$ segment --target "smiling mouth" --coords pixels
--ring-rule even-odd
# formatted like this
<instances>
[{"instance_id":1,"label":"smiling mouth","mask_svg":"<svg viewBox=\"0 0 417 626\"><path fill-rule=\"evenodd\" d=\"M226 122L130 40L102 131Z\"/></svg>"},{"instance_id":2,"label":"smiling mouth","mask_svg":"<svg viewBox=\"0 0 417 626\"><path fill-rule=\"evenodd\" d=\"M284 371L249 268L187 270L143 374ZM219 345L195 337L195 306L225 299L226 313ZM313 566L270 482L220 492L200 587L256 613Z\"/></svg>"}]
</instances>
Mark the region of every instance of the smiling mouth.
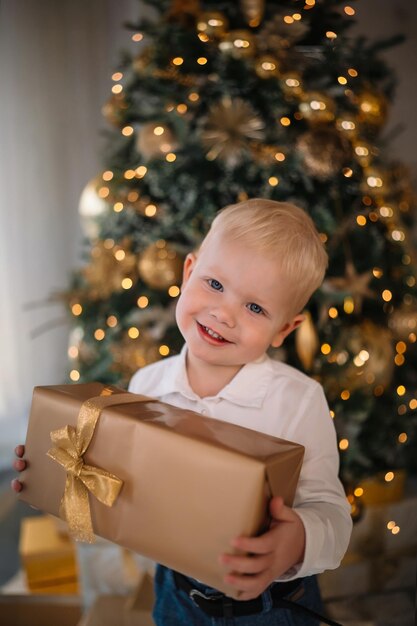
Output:
<instances>
[{"instance_id":1,"label":"smiling mouth","mask_svg":"<svg viewBox=\"0 0 417 626\"><path fill-rule=\"evenodd\" d=\"M198 326L203 334L207 336L213 340L219 343L230 343L230 342L210 328L198 322L197 321Z\"/></svg>"}]
</instances>

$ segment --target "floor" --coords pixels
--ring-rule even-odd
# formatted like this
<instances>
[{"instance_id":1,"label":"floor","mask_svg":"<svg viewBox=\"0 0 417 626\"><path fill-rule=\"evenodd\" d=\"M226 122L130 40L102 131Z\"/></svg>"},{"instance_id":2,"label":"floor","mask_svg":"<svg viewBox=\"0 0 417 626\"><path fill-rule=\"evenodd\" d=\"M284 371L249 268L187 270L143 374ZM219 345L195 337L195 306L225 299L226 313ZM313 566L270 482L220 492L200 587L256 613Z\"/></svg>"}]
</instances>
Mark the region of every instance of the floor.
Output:
<instances>
[{"instance_id":1,"label":"floor","mask_svg":"<svg viewBox=\"0 0 417 626\"><path fill-rule=\"evenodd\" d=\"M334 572L328 572L319 578L328 615L346 626L413 626L417 623L415 614L416 598L416 553L406 549L401 552L400 557L389 557L381 560L380 556L371 555L369 561L349 559L345 565ZM37 511L25 504L18 501L10 488L10 481L14 475L9 471L0 471L0 594L6 584L6 591L12 581L22 579L18 552L19 532L21 519L27 516L40 515ZM414 518L417 523L417 499L410 502L408 507L393 512L398 520L402 514L407 519ZM370 520L364 520L355 532L359 540L365 529L375 522L375 517ZM386 577L387 583L381 583L381 575ZM412 526L411 530L413 537L417 537Z\"/></svg>"}]
</instances>

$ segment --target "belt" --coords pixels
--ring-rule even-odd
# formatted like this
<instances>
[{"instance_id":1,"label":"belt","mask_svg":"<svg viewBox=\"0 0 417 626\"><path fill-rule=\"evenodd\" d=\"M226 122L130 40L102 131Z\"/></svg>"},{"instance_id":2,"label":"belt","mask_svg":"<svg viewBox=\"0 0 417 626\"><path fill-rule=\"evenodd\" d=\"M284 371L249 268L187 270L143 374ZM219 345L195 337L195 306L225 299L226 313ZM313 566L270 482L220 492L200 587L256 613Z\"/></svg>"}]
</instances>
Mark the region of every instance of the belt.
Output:
<instances>
[{"instance_id":1,"label":"belt","mask_svg":"<svg viewBox=\"0 0 417 626\"><path fill-rule=\"evenodd\" d=\"M177 588L185 592L189 597L203 612L212 617L223 617L228 618L254 614L259 613L263 610L263 603L261 595L252 600L244 601L235 600L221 593L210 596L205 595L203 592L193 586L189 578L173 570L174 580ZM297 597L296 591L301 589L302 578L297 580L274 584L270 590L273 608L284 608L307 614L311 617L315 617L330 626L342 626L336 622L292 601L285 596Z\"/></svg>"}]
</instances>

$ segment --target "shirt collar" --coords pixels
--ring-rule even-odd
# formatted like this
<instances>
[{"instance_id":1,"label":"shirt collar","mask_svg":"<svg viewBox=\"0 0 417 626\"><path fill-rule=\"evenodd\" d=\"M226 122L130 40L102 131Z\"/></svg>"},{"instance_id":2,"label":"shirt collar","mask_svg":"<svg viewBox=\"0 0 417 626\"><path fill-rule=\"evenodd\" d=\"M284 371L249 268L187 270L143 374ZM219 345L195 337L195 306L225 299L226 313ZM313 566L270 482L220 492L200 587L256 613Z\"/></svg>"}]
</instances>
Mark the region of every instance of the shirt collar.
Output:
<instances>
[{"instance_id":1,"label":"shirt collar","mask_svg":"<svg viewBox=\"0 0 417 626\"><path fill-rule=\"evenodd\" d=\"M240 406L261 408L273 374L269 357L265 354L258 359L243 366L235 376L217 395L210 398L223 399ZM185 343L180 353L173 360L169 377L164 375L154 389L155 395L160 396L172 393L179 393L187 398L195 401L200 399L190 387L186 371L186 360L187 348Z\"/></svg>"}]
</instances>

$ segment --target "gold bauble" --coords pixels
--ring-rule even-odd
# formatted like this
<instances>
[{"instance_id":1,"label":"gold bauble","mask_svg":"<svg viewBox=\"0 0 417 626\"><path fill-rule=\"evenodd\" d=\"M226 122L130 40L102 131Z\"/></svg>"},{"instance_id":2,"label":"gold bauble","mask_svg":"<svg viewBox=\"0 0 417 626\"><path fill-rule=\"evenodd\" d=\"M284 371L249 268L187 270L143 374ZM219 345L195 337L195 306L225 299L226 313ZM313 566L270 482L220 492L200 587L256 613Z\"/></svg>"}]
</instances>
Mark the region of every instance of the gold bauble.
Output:
<instances>
[{"instance_id":1,"label":"gold bauble","mask_svg":"<svg viewBox=\"0 0 417 626\"><path fill-rule=\"evenodd\" d=\"M392 332L395 339L406 341L409 340L409 335L412 333L417 334L417 302L415 301L409 304L402 304L399 308L394 310L389 319L388 325Z\"/></svg>"},{"instance_id":2,"label":"gold bauble","mask_svg":"<svg viewBox=\"0 0 417 626\"><path fill-rule=\"evenodd\" d=\"M168 289L171 285L179 285L182 280L183 257L169 244L163 240L159 240L149 245L140 256L138 263L138 268L140 276L147 285L152 288L162 290Z\"/></svg>"},{"instance_id":3,"label":"gold bauble","mask_svg":"<svg viewBox=\"0 0 417 626\"><path fill-rule=\"evenodd\" d=\"M145 333L140 331L139 337L134 339L129 337L127 333L119 343L113 343L110 348L113 356L113 360L112 369L120 374L122 383L128 383L132 375L140 368L157 361L161 358L157 345L154 340Z\"/></svg>"},{"instance_id":4,"label":"gold bauble","mask_svg":"<svg viewBox=\"0 0 417 626\"><path fill-rule=\"evenodd\" d=\"M260 78L264 79L275 78L279 77L280 73L279 68L279 64L276 58L271 55L264 55L255 60L255 69L256 73Z\"/></svg>"},{"instance_id":5,"label":"gold bauble","mask_svg":"<svg viewBox=\"0 0 417 626\"><path fill-rule=\"evenodd\" d=\"M243 30L233 30L226 34L219 44L219 47L221 51L237 59L244 59L253 57L255 53L255 40L253 35L249 31Z\"/></svg>"},{"instance_id":6,"label":"gold bauble","mask_svg":"<svg viewBox=\"0 0 417 626\"><path fill-rule=\"evenodd\" d=\"M336 106L334 101L329 97L322 93L314 91L306 92L302 95L301 101L299 104L299 109L303 116L308 122L313 124L330 122L334 119Z\"/></svg>"},{"instance_id":7,"label":"gold bauble","mask_svg":"<svg viewBox=\"0 0 417 626\"><path fill-rule=\"evenodd\" d=\"M257 27L261 22L263 17L265 6L265 0L240 0L240 5L241 9L246 21L250 27Z\"/></svg>"},{"instance_id":8,"label":"gold bauble","mask_svg":"<svg viewBox=\"0 0 417 626\"><path fill-rule=\"evenodd\" d=\"M287 98L292 99L298 99L301 95L303 91L302 88L302 83L301 74L295 71L287 72L281 75L280 80L281 87L283 92Z\"/></svg>"},{"instance_id":9,"label":"gold bauble","mask_svg":"<svg viewBox=\"0 0 417 626\"><path fill-rule=\"evenodd\" d=\"M356 139L358 132L358 120L355 115L349 113L345 113L338 116L336 120L336 127L339 132L343 134L351 140Z\"/></svg>"},{"instance_id":10,"label":"gold bauble","mask_svg":"<svg viewBox=\"0 0 417 626\"><path fill-rule=\"evenodd\" d=\"M386 327L377 325L369 321L359 324L341 330L338 340L331 353L333 362L343 366L336 379L329 379L328 383L334 392L336 387L339 391L345 389L351 392L357 390L368 390L371 394L376 386L386 387L391 382L394 366L394 350L390 331Z\"/></svg>"},{"instance_id":11,"label":"gold bauble","mask_svg":"<svg viewBox=\"0 0 417 626\"><path fill-rule=\"evenodd\" d=\"M146 159L158 158L162 158L168 153L176 149L177 145L177 142L173 132L165 123L159 122L151 122L143 125L138 133L136 145L139 153Z\"/></svg>"},{"instance_id":12,"label":"gold bauble","mask_svg":"<svg viewBox=\"0 0 417 626\"><path fill-rule=\"evenodd\" d=\"M378 150L373 146L367 142L361 139L356 139L352 141L353 149L353 153L355 158L362 167L366 168L370 166L374 157L378 155Z\"/></svg>"},{"instance_id":13,"label":"gold bauble","mask_svg":"<svg viewBox=\"0 0 417 626\"><path fill-rule=\"evenodd\" d=\"M317 332L310 313L308 311L304 311L305 319L300 326L296 329L295 340L295 345L297 354L305 370L311 370L315 356L319 347L319 340Z\"/></svg>"},{"instance_id":14,"label":"gold bauble","mask_svg":"<svg viewBox=\"0 0 417 626\"><path fill-rule=\"evenodd\" d=\"M264 136L264 123L249 103L239 98L232 99L226 96L210 107L201 134L201 140L204 147L208 150L207 155L207 160L214 160L218 158L226 163L230 167L234 167L240 163L244 155L250 148L253 141L261 141Z\"/></svg>"},{"instance_id":15,"label":"gold bauble","mask_svg":"<svg viewBox=\"0 0 417 626\"><path fill-rule=\"evenodd\" d=\"M106 103L102 106L102 113L105 119L110 123L115 126L119 128L124 125L125 112L128 106L125 100L123 93L118 94L113 94Z\"/></svg>"},{"instance_id":16,"label":"gold bauble","mask_svg":"<svg viewBox=\"0 0 417 626\"><path fill-rule=\"evenodd\" d=\"M307 171L313 176L321 180L326 180L337 174L351 157L352 151L350 142L333 127L321 126L317 126L302 134L297 140L296 146L297 150L302 157Z\"/></svg>"},{"instance_id":17,"label":"gold bauble","mask_svg":"<svg viewBox=\"0 0 417 626\"><path fill-rule=\"evenodd\" d=\"M198 16L197 25L198 31L205 34L211 39L223 37L228 27L228 21L226 17L223 13L216 11L207 11L202 13Z\"/></svg>"},{"instance_id":18,"label":"gold bauble","mask_svg":"<svg viewBox=\"0 0 417 626\"><path fill-rule=\"evenodd\" d=\"M387 101L385 97L382 93L372 90L365 90L353 98L358 108L358 118L362 123L379 128L384 125L387 117Z\"/></svg>"},{"instance_id":19,"label":"gold bauble","mask_svg":"<svg viewBox=\"0 0 417 626\"><path fill-rule=\"evenodd\" d=\"M89 294L92 299L106 299L111 296L114 292L120 292L125 289L124 282L125 279L130 280L132 285L137 279L136 256L129 251L130 243L127 239L119 244L108 245L108 240L104 241L100 241L93 246L91 250L91 259L89 264L82 269L82 273L86 281L90 285Z\"/></svg>"}]
</instances>

